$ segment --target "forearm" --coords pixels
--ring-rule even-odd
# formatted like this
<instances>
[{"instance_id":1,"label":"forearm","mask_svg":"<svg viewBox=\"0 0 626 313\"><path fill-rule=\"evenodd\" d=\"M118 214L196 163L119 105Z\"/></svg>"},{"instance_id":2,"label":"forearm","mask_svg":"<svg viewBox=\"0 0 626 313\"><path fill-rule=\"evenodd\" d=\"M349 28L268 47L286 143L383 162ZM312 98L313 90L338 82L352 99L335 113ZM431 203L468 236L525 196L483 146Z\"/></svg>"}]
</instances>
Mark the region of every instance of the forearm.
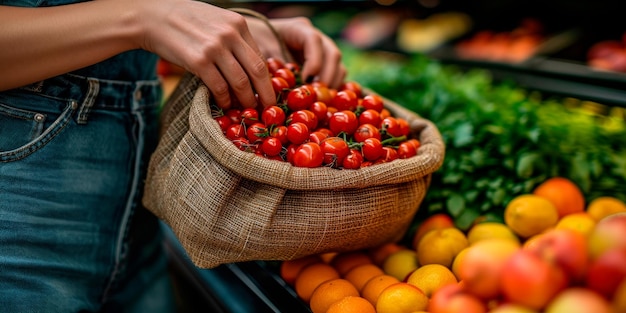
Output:
<instances>
[{"instance_id":1,"label":"forearm","mask_svg":"<svg viewBox=\"0 0 626 313\"><path fill-rule=\"evenodd\" d=\"M0 84L0 90L10 89L87 66L98 62L124 51L140 48L136 41L140 32L135 11L127 4L134 1L120 1L102 0L55 7L31 8L0 6Z\"/></svg>"}]
</instances>

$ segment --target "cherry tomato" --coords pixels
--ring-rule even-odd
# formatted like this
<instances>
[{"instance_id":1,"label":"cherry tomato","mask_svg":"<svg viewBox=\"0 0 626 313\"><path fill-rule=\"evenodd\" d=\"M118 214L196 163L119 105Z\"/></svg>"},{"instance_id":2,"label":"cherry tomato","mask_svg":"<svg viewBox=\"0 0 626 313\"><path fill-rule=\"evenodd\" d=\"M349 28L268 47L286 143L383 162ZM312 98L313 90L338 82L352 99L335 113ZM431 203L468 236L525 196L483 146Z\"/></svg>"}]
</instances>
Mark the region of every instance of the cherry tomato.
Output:
<instances>
[{"instance_id":1,"label":"cherry tomato","mask_svg":"<svg viewBox=\"0 0 626 313\"><path fill-rule=\"evenodd\" d=\"M417 151L421 145L420 141L418 139L412 138L410 139L408 139L407 142L414 146L414 147Z\"/></svg>"},{"instance_id":2,"label":"cherry tomato","mask_svg":"<svg viewBox=\"0 0 626 313\"><path fill-rule=\"evenodd\" d=\"M383 119L381 123L381 132L390 136L394 137L398 137L403 135L401 127L396 118L390 116Z\"/></svg>"},{"instance_id":3,"label":"cherry tomato","mask_svg":"<svg viewBox=\"0 0 626 313\"><path fill-rule=\"evenodd\" d=\"M382 97L373 93L362 98L362 100L361 104L366 110L370 109L380 113L384 108L384 103Z\"/></svg>"},{"instance_id":4,"label":"cherry tomato","mask_svg":"<svg viewBox=\"0 0 626 313\"><path fill-rule=\"evenodd\" d=\"M309 137L309 141L314 142L319 144L324 140L330 136L324 132L318 131L314 131L310 133Z\"/></svg>"},{"instance_id":5,"label":"cherry tomato","mask_svg":"<svg viewBox=\"0 0 626 313\"><path fill-rule=\"evenodd\" d=\"M300 122L296 122L287 126L287 137L290 142L296 144L301 144L308 140L309 136L309 130L306 124Z\"/></svg>"},{"instance_id":6,"label":"cherry tomato","mask_svg":"<svg viewBox=\"0 0 626 313\"><path fill-rule=\"evenodd\" d=\"M231 120L228 116L223 115L215 118L216 122L217 122L224 133L225 133L229 126L232 125L232 121Z\"/></svg>"},{"instance_id":7,"label":"cherry tomato","mask_svg":"<svg viewBox=\"0 0 626 313\"><path fill-rule=\"evenodd\" d=\"M397 121L399 126L399 132L401 135L408 136L410 131L410 128L408 123L409 122L402 118L396 118Z\"/></svg>"},{"instance_id":8,"label":"cherry tomato","mask_svg":"<svg viewBox=\"0 0 626 313\"><path fill-rule=\"evenodd\" d=\"M321 132L325 134L329 137L335 136L335 135L330 129L326 128L325 128L321 127L323 128L319 128L315 131L317 131Z\"/></svg>"},{"instance_id":9,"label":"cherry tomato","mask_svg":"<svg viewBox=\"0 0 626 313\"><path fill-rule=\"evenodd\" d=\"M291 71L296 75L300 74L301 68L300 70L300 66L296 63L292 62L289 62L285 63L285 68L289 69Z\"/></svg>"},{"instance_id":10,"label":"cherry tomato","mask_svg":"<svg viewBox=\"0 0 626 313\"><path fill-rule=\"evenodd\" d=\"M268 131L264 124L260 123L254 123L247 128L246 132L246 136L250 143L254 143L261 142L264 138L268 136Z\"/></svg>"},{"instance_id":11,"label":"cherry tomato","mask_svg":"<svg viewBox=\"0 0 626 313\"><path fill-rule=\"evenodd\" d=\"M323 162L323 155L322 151L320 147L317 143L311 142L307 142L300 145L296 150L293 156L293 165L299 167L304 167L311 168L320 167Z\"/></svg>"},{"instance_id":12,"label":"cherry tomato","mask_svg":"<svg viewBox=\"0 0 626 313\"><path fill-rule=\"evenodd\" d=\"M228 139L232 141L245 137L245 128L240 124L231 124L227 129L225 134Z\"/></svg>"},{"instance_id":13,"label":"cherry tomato","mask_svg":"<svg viewBox=\"0 0 626 313\"><path fill-rule=\"evenodd\" d=\"M252 152L252 150L250 148L250 144L248 140L245 138L241 137L233 140L232 141L236 147L242 151L248 152Z\"/></svg>"},{"instance_id":14,"label":"cherry tomato","mask_svg":"<svg viewBox=\"0 0 626 313\"><path fill-rule=\"evenodd\" d=\"M359 151L355 149L351 149L348 154L344 159L342 165L344 169L359 169L362 165L363 161L363 157L360 151Z\"/></svg>"},{"instance_id":15,"label":"cherry tomato","mask_svg":"<svg viewBox=\"0 0 626 313\"><path fill-rule=\"evenodd\" d=\"M317 128L318 122L318 118L312 111L304 109L303 110L299 110L294 112L289 116L287 120L287 124L290 124L295 122L299 122L303 123L307 126L309 130L314 130Z\"/></svg>"},{"instance_id":16,"label":"cherry tomato","mask_svg":"<svg viewBox=\"0 0 626 313\"><path fill-rule=\"evenodd\" d=\"M312 104L316 101L316 94L308 88L304 86L300 86L290 90L287 96L287 107L292 111L296 111L306 109Z\"/></svg>"},{"instance_id":17,"label":"cherry tomato","mask_svg":"<svg viewBox=\"0 0 626 313\"><path fill-rule=\"evenodd\" d=\"M390 162L394 160L398 159L398 155L397 151L393 148L392 147L384 146L383 149L383 153L379 161L384 162Z\"/></svg>"},{"instance_id":18,"label":"cherry tomato","mask_svg":"<svg viewBox=\"0 0 626 313\"><path fill-rule=\"evenodd\" d=\"M284 110L278 106L269 106L263 110L261 114L261 118L263 123L267 126L279 126L284 125L286 117Z\"/></svg>"},{"instance_id":19,"label":"cherry tomato","mask_svg":"<svg viewBox=\"0 0 626 313\"><path fill-rule=\"evenodd\" d=\"M231 120L232 124L239 124L242 122L241 117L241 110L239 109L233 108L227 110L224 115L228 116Z\"/></svg>"},{"instance_id":20,"label":"cherry tomato","mask_svg":"<svg viewBox=\"0 0 626 313\"><path fill-rule=\"evenodd\" d=\"M241 111L241 119L244 124L248 126L259 122L259 114L257 110L252 108L246 108Z\"/></svg>"},{"instance_id":21,"label":"cherry tomato","mask_svg":"<svg viewBox=\"0 0 626 313\"><path fill-rule=\"evenodd\" d=\"M327 86L327 85L321 82L312 82L311 85L315 91L317 96L317 100L325 103L326 104L330 104L333 98L333 96L330 91L330 90Z\"/></svg>"},{"instance_id":22,"label":"cherry tomato","mask_svg":"<svg viewBox=\"0 0 626 313\"><path fill-rule=\"evenodd\" d=\"M363 156L366 160L373 161L377 160L382 156L383 152L383 146L380 140L375 138L366 138L363 142L361 149Z\"/></svg>"},{"instance_id":23,"label":"cherry tomato","mask_svg":"<svg viewBox=\"0 0 626 313\"><path fill-rule=\"evenodd\" d=\"M323 163L334 167L338 167L342 165L344 159L348 154L350 150L347 143L342 139L338 137L329 137L321 142L320 146L322 150L323 154Z\"/></svg>"},{"instance_id":24,"label":"cherry tomato","mask_svg":"<svg viewBox=\"0 0 626 313\"><path fill-rule=\"evenodd\" d=\"M329 121L329 127L332 132L336 134L342 133L346 133L348 135L352 135L356 130L358 126L358 121L355 113L351 111L347 110L335 112L330 118Z\"/></svg>"},{"instance_id":25,"label":"cherry tomato","mask_svg":"<svg viewBox=\"0 0 626 313\"><path fill-rule=\"evenodd\" d=\"M300 145L298 144L292 144L294 143L287 145L287 151L285 155L285 160L290 163L293 164L293 157L297 149Z\"/></svg>"},{"instance_id":26,"label":"cherry tomato","mask_svg":"<svg viewBox=\"0 0 626 313\"><path fill-rule=\"evenodd\" d=\"M341 87L339 89L340 91L347 90L354 92L357 97L358 98L362 98L362 86L358 83L354 81L348 81L344 83L343 83Z\"/></svg>"},{"instance_id":27,"label":"cherry tomato","mask_svg":"<svg viewBox=\"0 0 626 313\"><path fill-rule=\"evenodd\" d=\"M358 104L358 98L356 94L351 90L344 90L336 92L338 93L333 97L332 101L332 105L340 111L344 110L355 111Z\"/></svg>"},{"instance_id":28,"label":"cherry tomato","mask_svg":"<svg viewBox=\"0 0 626 313\"><path fill-rule=\"evenodd\" d=\"M287 136L287 127L283 125L280 126L272 127L270 132L270 136L273 137L277 138L283 145L287 144L289 142Z\"/></svg>"},{"instance_id":29,"label":"cherry tomato","mask_svg":"<svg viewBox=\"0 0 626 313\"><path fill-rule=\"evenodd\" d=\"M284 79L287 83L289 88L293 88L296 84L296 81L294 73L289 69L287 68L280 68L275 71L273 75L275 77L280 77Z\"/></svg>"},{"instance_id":30,"label":"cherry tomato","mask_svg":"<svg viewBox=\"0 0 626 313\"><path fill-rule=\"evenodd\" d=\"M266 61L269 72L273 75L276 71L277 70L284 67L284 63L280 60L275 58L269 57Z\"/></svg>"},{"instance_id":31,"label":"cherry tomato","mask_svg":"<svg viewBox=\"0 0 626 313\"><path fill-rule=\"evenodd\" d=\"M272 86L276 96L279 97L284 98L285 94L289 90L289 86L287 82L284 78L280 77L272 77L271 80Z\"/></svg>"},{"instance_id":32,"label":"cherry tomato","mask_svg":"<svg viewBox=\"0 0 626 313\"><path fill-rule=\"evenodd\" d=\"M417 154L417 150L413 144L407 141L400 143L397 149L398 158L403 159L405 159L416 155Z\"/></svg>"},{"instance_id":33,"label":"cherry tomato","mask_svg":"<svg viewBox=\"0 0 626 313\"><path fill-rule=\"evenodd\" d=\"M278 138L274 137L268 137L264 139L263 139L261 147L265 155L270 156L274 156L279 155L282 150L282 144Z\"/></svg>"},{"instance_id":34,"label":"cherry tomato","mask_svg":"<svg viewBox=\"0 0 626 313\"><path fill-rule=\"evenodd\" d=\"M359 124L371 124L376 126L381 124L382 120L380 116L380 113L372 109L367 109L365 110L359 114L358 118L359 120Z\"/></svg>"},{"instance_id":35,"label":"cherry tomato","mask_svg":"<svg viewBox=\"0 0 626 313\"><path fill-rule=\"evenodd\" d=\"M381 139L381 135L379 129L373 125L371 124L361 124L356 130L354 133L354 140L358 142L362 142L366 139L371 138Z\"/></svg>"},{"instance_id":36,"label":"cherry tomato","mask_svg":"<svg viewBox=\"0 0 626 313\"><path fill-rule=\"evenodd\" d=\"M324 122L327 118L328 107L325 103L320 101L317 101L310 105L311 106L307 109L314 113L318 120L318 122Z\"/></svg>"}]
</instances>

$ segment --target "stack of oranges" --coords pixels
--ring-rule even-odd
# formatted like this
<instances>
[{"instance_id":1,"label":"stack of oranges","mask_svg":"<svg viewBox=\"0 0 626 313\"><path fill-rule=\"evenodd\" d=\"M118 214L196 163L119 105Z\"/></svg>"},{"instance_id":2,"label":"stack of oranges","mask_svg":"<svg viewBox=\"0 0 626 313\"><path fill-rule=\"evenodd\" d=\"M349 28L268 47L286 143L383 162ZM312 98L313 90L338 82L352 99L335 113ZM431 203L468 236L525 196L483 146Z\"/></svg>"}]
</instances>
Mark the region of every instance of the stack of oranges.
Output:
<instances>
[{"instance_id":1,"label":"stack of oranges","mask_svg":"<svg viewBox=\"0 0 626 313\"><path fill-rule=\"evenodd\" d=\"M559 177L546 180L531 193L515 197L504 209L504 223L490 222L475 223L467 232L456 228L451 217L444 214L435 214L423 221L416 230L411 247L390 243L368 250L314 255L281 263L280 275L295 291L300 299L308 304L313 313L339 312L380 313L459 312L478 313L489 312L548 313L569 312L619 313L626 312L626 204L615 197L600 197L586 205L582 192L572 181Z\"/></svg>"}]
</instances>

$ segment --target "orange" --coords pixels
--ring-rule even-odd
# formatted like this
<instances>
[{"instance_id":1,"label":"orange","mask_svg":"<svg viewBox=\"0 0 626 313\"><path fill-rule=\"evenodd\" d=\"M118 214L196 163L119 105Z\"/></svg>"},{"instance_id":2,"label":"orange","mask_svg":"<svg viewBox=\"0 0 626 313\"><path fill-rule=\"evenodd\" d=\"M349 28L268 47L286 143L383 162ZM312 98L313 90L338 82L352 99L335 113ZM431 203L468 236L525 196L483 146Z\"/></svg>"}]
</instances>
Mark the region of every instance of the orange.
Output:
<instances>
[{"instance_id":1,"label":"orange","mask_svg":"<svg viewBox=\"0 0 626 313\"><path fill-rule=\"evenodd\" d=\"M457 283L457 278L449 268L439 264L429 264L422 266L408 276L407 283L414 285L420 289L429 297L443 286Z\"/></svg>"},{"instance_id":2,"label":"orange","mask_svg":"<svg viewBox=\"0 0 626 313\"><path fill-rule=\"evenodd\" d=\"M330 280L340 278L340 276L336 269L325 263L314 263L302 269L295 282L295 289L296 293L304 302L308 303L315 289L324 282Z\"/></svg>"},{"instance_id":3,"label":"orange","mask_svg":"<svg viewBox=\"0 0 626 313\"><path fill-rule=\"evenodd\" d=\"M359 292L352 283L344 279L339 278L327 281L319 285L312 293L309 304L312 313L325 313L332 304L348 296L359 296Z\"/></svg>"},{"instance_id":4,"label":"orange","mask_svg":"<svg viewBox=\"0 0 626 313\"><path fill-rule=\"evenodd\" d=\"M425 295L423 291L413 285L404 282L400 282L389 286L382 291L378 298L376 306L376 313L412 313L418 311L425 311L428 306L429 298Z\"/></svg>"},{"instance_id":5,"label":"orange","mask_svg":"<svg viewBox=\"0 0 626 313\"><path fill-rule=\"evenodd\" d=\"M379 267L373 264L364 264L355 267L348 272L344 277L344 278L350 282L360 291L368 280L376 276L382 275L384 274L383 270Z\"/></svg>"},{"instance_id":6,"label":"orange","mask_svg":"<svg viewBox=\"0 0 626 313\"><path fill-rule=\"evenodd\" d=\"M428 217L424 221L419 224L413 237L412 246L415 250L416 249L422 237L428 232L435 229L439 229L443 228L454 227L454 221L449 215L442 213L438 213Z\"/></svg>"},{"instance_id":7,"label":"orange","mask_svg":"<svg viewBox=\"0 0 626 313\"><path fill-rule=\"evenodd\" d=\"M383 274L370 279L366 283L363 287L361 291L361 296L366 299L375 306L378 298L381 292L387 287L393 284L400 282L396 277L389 275Z\"/></svg>"},{"instance_id":8,"label":"orange","mask_svg":"<svg viewBox=\"0 0 626 313\"><path fill-rule=\"evenodd\" d=\"M368 264L372 264L371 258L363 251L356 251L346 252L338 254L330 261L330 265L334 267L338 271L341 276L343 276L349 271L353 268L359 265Z\"/></svg>"},{"instance_id":9,"label":"orange","mask_svg":"<svg viewBox=\"0 0 626 313\"><path fill-rule=\"evenodd\" d=\"M558 211L552 202L541 196L530 194L523 194L512 199L505 208L504 215L505 223L518 235L523 238L527 238L540 233L556 225L559 219L559 215Z\"/></svg>"},{"instance_id":10,"label":"orange","mask_svg":"<svg viewBox=\"0 0 626 313\"><path fill-rule=\"evenodd\" d=\"M493 222L483 222L473 225L468 232L467 237L470 245L482 240L489 239L500 238L507 239L515 241L519 243L519 239L515 233L506 225L501 223Z\"/></svg>"},{"instance_id":11,"label":"orange","mask_svg":"<svg viewBox=\"0 0 626 313\"><path fill-rule=\"evenodd\" d=\"M560 217L573 213L579 212L583 212L585 208L585 199L583 194L579 187L572 181L563 177L552 177L540 184L533 190L533 194L547 199L554 204Z\"/></svg>"},{"instance_id":12,"label":"orange","mask_svg":"<svg viewBox=\"0 0 626 313\"><path fill-rule=\"evenodd\" d=\"M568 229L576 231L586 236L592 231L596 224L595 219L591 215L586 212L580 212L567 215L561 218L556 224L555 229Z\"/></svg>"},{"instance_id":13,"label":"orange","mask_svg":"<svg viewBox=\"0 0 626 313\"><path fill-rule=\"evenodd\" d=\"M374 264L379 265L377 266L382 266L387 257L392 253L404 248L403 246L394 242L390 242L392 243L387 243L369 250L368 253L372 260Z\"/></svg>"},{"instance_id":14,"label":"orange","mask_svg":"<svg viewBox=\"0 0 626 313\"><path fill-rule=\"evenodd\" d=\"M626 212L626 203L619 199L614 197L606 196L597 198L591 201L587 207L587 212L596 222L607 216L615 213Z\"/></svg>"},{"instance_id":15,"label":"orange","mask_svg":"<svg viewBox=\"0 0 626 313\"><path fill-rule=\"evenodd\" d=\"M322 262L318 255L311 255L303 257L297 259L284 261L280 265L280 277L288 284L293 286L296 278L304 267L313 263Z\"/></svg>"},{"instance_id":16,"label":"orange","mask_svg":"<svg viewBox=\"0 0 626 313\"><path fill-rule=\"evenodd\" d=\"M453 260L460 251L469 246L469 242L466 237L465 234L458 229L453 227L432 230L426 233L419 243L417 249L418 260L420 265L433 264L440 264L449 267L452 265Z\"/></svg>"},{"instance_id":17,"label":"orange","mask_svg":"<svg viewBox=\"0 0 626 313\"><path fill-rule=\"evenodd\" d=\"M460 251L454 259L452 264L450 268L458 280L460 276L460 266L463 262L464 258L471 246L468 247Z\"/></svg>"},{"instance_id":18,"label":"orange","mask_svg":"<svg viewBox=\"0 0 626 313\"><path fill-rule=\"evenodd\" d=\"M383 265L383 271L387 274L396 277L399 281L403 281L407 276L407 275L419 267L418 258L416 251L405 248L395 252L388 256Z\"/></svg>"},{"instance_id":19,"label":"orange","mask_svg":"<svg viewBox=\"0 0 626 313\"><path fill-rule=\"evenodd\" d=\"M339 301L332 304L326 312L327 313L376 313L375 307L370 303L362 297L348 296Z\"/></svg>"},{"instance_id":20,"label":"orange","mask_svg":"<svg viewBox=\"0 0 626 313\"><path fill-rule=\"evenodd\" d=\"M318 256L322 259L322 261L326 263L330 263L335 256L338 255L338 252L326 252L328 253L323 253Z\"/></svg>"}]
</instances>

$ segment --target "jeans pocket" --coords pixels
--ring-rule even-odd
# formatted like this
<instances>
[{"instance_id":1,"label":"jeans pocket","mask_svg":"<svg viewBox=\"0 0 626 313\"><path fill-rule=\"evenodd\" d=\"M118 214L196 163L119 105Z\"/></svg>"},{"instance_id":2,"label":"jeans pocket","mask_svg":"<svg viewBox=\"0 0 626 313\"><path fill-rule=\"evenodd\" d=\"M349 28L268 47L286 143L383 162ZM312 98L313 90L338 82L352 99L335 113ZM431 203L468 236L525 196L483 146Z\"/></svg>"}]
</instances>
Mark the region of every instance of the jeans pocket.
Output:
<instances>
[{"instance_id":1,"label":"jeans pocket","mask_svg":"<svg viewBox=\"0 0 626 313\"><path fill-rule=\"evenodd\" d=\"M35 152L53 139L71 120L71 116L76 106L74 101L65 101L64 107L59 111L47 111L17 107L6 103L0 102L0 162L8 162L21 159Z\"/></svg>"}]
</instances>

